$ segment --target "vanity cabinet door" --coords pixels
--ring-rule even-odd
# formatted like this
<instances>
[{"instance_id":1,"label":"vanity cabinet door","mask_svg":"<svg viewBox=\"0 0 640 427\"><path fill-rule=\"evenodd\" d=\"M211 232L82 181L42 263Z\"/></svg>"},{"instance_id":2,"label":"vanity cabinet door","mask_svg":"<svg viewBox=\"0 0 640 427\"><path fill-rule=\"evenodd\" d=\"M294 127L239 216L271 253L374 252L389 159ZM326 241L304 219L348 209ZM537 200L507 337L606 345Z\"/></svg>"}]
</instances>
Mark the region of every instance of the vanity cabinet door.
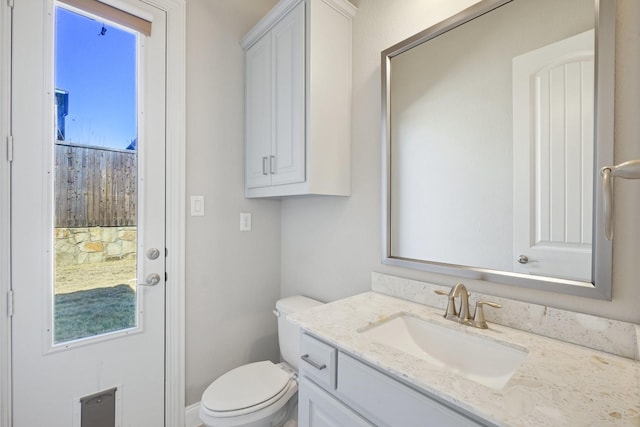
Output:
<instances>
[{"instance_id":1,"label":"vanity cabinet door","mask_svg":"<svg viewBox=\"0 0 640 427\"><path fill-rule=\"evenodd\" d=\"M338 381L337 396L351 407L371 420L378 426L424 427L429 426L438 427L442 426L453 427L476 427L482 425L454 410L382 373L351 357L339 351L338 358Z\"/></svg>"},{"instance_id":2,"label":"vanity cabinet door","mask_svg":"<svg viewBox=\"0 0 640 427\"><path fill-rule=\"evenodd\" d=\"M375 427L315 384L306 377L300 377L299 400L299 415L298 425L301 427Z\"/></svg>"}]
</instances>

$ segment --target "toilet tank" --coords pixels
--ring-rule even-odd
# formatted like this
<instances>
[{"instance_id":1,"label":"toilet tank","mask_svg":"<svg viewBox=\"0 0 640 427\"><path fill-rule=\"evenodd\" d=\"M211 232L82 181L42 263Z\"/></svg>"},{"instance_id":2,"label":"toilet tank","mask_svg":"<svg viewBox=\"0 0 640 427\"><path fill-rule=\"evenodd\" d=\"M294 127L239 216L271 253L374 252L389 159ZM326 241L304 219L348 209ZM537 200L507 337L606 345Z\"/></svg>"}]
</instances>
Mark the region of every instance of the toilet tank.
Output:
<instances>
[{"instance_id":1,"label":"toilet tank","mask_svg":"<svg viewBox=\"0 0 640 427\"><path fill-rule=\"evenodd\" d=\"M297 370L300 356L299 346L300 340L299 331L299 327L286 319L287 315L324 304L320 302L303 296L294 296L282 299L276 301L276 310L275 312L278 317L278 332L279 346L282 359Z\"/></svg>"}]
</instances>

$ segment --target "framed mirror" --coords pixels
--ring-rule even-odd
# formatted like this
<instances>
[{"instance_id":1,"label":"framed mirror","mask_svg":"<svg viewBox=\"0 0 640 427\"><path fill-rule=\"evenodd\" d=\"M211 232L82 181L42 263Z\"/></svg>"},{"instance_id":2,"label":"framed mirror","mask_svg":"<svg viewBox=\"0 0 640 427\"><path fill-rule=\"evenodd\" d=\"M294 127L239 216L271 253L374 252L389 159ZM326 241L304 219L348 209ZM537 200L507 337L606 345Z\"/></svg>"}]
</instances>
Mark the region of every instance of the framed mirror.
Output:
<instances>
[{"instance_id":1,"label":"framed mirror","mask_svg":"<svg viewBox=\"0 0 640 427\"><path fill-rule=\"evenodd\" d=\"M484 0L382 52L383 135L385 151L383 263L456 276L602 299L611 299L612 244L604 236L601 185L597 170L613 161L614 58L615 50L615 0Z\"/></svg>"}]
</instances>

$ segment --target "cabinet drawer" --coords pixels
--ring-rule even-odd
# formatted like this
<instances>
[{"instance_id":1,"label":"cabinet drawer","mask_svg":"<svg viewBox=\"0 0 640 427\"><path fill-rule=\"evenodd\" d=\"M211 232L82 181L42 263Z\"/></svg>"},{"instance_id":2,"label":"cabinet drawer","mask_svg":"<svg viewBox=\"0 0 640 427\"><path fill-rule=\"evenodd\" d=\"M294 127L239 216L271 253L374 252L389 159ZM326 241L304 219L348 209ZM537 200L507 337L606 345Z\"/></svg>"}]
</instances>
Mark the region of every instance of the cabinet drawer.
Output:
<instances>
[{"instance_id":1,"label":"cabinet drawer","mask_svg":"<svg viewBox=\"0 0 640 427\"><path fill-rule=\"evenodd\" d=\"M338 372L339 378L337 390L337 395L350 406L377 425L384 426L422 427L427 426L468 427L482 425L395 380L343 353L338 354Z\"/></svg>"},{"instance_id":2,"label":"cabinet drawer","mask_svg":"<svg viewBox=\"0 0 640 427\"><path fill-rule=\"evenodd\" d=\"M334 348L306 334L302 334L301 338L300 347L301 360L300 363L300 373L312 379L320 385L330 389L335 389L336 383L336 374L337 350Z\"/></svg>"}]
</instances>

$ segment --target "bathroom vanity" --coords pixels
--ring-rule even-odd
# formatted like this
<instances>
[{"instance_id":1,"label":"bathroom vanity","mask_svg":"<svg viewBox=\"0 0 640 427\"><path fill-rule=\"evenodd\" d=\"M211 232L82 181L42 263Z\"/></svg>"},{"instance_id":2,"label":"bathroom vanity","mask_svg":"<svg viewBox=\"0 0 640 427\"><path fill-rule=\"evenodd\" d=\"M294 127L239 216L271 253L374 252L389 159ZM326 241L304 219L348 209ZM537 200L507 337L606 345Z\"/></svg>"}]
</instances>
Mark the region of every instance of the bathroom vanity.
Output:
<instances>
[{"instance_id":1,"label":"bathroom vanity","mask_svg":"<svg viewBox=\"0 0 640 427\"><path fill-rule=\"evenodd\" d=\"M306 363L301 364L299 383L299 425L304 426L326 425L371 426L383 425L396 426L424 425L426 419L431 424L441 426L469 426L488 425L477 421L453 408L375 368L358 358L353 357L346 352L321 341L309 334L303 334L301 338L301 352L308 357Z\"/></svg>"},{"instance_id":2,"label":"bathroom vanity","mask_svg":"<svg viewBox=\"0 0 640 427\"><path fill-rule=\"evenodd\" d=\"M473 426L477 425L524 426L542 425L565 426L607 425L640 426L640 362L492 323L484 331L443 319L443 310L373 292L367 292L289 316L302 327L299 402L299 422L301 426L327 425L344 426ZM424 355L409 346L423 337ZM415 329L407 333L406 327Z\"/></svg>"}]
</instances>

